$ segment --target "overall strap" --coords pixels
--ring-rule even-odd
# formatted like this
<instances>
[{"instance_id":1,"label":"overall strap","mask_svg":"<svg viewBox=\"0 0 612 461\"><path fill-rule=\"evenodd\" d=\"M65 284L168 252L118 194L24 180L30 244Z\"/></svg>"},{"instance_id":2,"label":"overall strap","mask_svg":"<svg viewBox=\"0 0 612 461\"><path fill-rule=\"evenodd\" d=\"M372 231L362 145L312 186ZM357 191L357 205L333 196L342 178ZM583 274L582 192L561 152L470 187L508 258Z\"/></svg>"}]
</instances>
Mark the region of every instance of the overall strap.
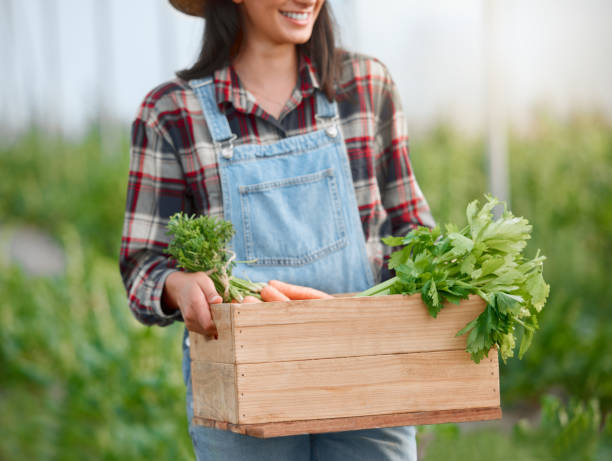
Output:
<instances>
[{"instance_id":1,"label":"overall strap","mask_svg":"<svg viewBox=\"0 0 612 461\"><path fill-rule=\"evenodd\" d=\"M215 94L215 87L212 77L202 79L190 80L189 84L199 99L207 125L209 129L214 143L218 144L230 142L237 137L232 133L226 117L220 111L217 104Z\"/></svg>"},{"instance_id":2,"label":"overall strap","mask_svg":"<svg viewBox=\"0 0 612 461\"><path fill-rule=\"evenodd\" d=\"M337 118L337 105L335 101L329 101L324 92L319 90L315 92L316 94L316 118Z\"/></svg>"}]
</instances>

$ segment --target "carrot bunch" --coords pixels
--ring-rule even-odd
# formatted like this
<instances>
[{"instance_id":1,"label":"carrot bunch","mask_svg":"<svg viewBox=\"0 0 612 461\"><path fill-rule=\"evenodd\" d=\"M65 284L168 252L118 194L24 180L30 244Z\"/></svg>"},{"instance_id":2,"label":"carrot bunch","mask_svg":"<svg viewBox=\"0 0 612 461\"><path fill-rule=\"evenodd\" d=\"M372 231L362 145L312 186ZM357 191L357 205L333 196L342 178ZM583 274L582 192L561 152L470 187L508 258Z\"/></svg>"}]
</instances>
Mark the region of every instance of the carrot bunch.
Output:
<instances>
[{"instance_id":1,"label":"carrot bunch","mask_svg":"<svg viewBox=\"0 0 612 461\"><path fill-rule=\"evenodd\" d=\"M277 280L270 280L267 285L263 286L259 293L261 300L254 296L245 296L242 303L270 302L279 301L301 300L318 299L328 299L334 297L324 292L308 287L288 283Z\"/></svg>"}]
</instances>

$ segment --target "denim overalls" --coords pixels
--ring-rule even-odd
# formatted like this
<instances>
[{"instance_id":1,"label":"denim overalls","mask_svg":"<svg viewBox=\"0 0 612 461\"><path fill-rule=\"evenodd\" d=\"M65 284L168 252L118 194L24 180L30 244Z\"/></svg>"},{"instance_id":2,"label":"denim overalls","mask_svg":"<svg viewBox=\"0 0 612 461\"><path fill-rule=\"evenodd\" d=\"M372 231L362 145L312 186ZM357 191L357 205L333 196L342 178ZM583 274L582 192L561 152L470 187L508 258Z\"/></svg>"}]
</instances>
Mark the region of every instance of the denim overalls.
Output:
<instances>
[{"instance_id":1,"label":"denim overalls","mask_svg":"<svg viewBox=\"0 0 612 461\"><path fill-rule=\"evenodd\" d=\"M338 120L337 105L329 101L321 91L316 92L318 130L309 133L283 139L273 144L233 146L234 135L225 116L218 109L213 81L209 78L189 82L199 100L216 149L223 196L224 218L232 222L237 231L230 245L240 261L250 261L236 266L233 273L237 276L257 281L276 279L320 289L332 293L361 291L374 284L355 196L349 162ZM187 408L190 432L198 460L249 461L372 460L416 460L416 447L413 427L404 427L260 439L192 424L193 410L188 341L184 341L183 371L187 390Z\"/></svg>"}]
</instances>

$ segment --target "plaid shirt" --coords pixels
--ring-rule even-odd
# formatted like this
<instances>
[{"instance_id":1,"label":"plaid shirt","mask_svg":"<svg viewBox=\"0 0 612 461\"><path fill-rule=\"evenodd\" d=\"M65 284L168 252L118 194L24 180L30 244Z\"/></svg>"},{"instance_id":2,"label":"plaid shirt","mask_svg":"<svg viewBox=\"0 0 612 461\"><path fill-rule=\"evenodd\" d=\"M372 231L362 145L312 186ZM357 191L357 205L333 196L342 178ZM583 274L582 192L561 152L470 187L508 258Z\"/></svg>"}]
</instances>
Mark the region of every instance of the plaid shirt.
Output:
<instances>
[{"instance_id":1,"label":"plaid shirt","mask_svg":"<svg viewBox=\"0 0 612 461\"><path fill-rule=\"evenodd\" d=\"M170 240L165 231L169 216L178 211L223 216L221 187L216 156L198 99L186 82L176 79L156 87L147 95L132 126L132 144L127 199L120 257L120 268L132 312L142 323L166 325L180 318L180 312L166 313L160 304L165 278L175 269L174 263L163 252ZM433 226L433 220L426 201L413 175L409 159L408 139L398 91L385 66L379 60L347 52L343 57L337 91L340 122L350 162L356 196L369 259L377 281L389 277L383 261L390 251L379 239L386 235L402 235L418 225ZM241 84L231 65L213 73L218 107L227 116L232 132L238 135L234 145L250 143L269 144L286 137L303 134L317 129L314 92L320 90L311 62L306 58L301 58L297 85L277 120L265 112Z\"/></svg>"}]
</instances>

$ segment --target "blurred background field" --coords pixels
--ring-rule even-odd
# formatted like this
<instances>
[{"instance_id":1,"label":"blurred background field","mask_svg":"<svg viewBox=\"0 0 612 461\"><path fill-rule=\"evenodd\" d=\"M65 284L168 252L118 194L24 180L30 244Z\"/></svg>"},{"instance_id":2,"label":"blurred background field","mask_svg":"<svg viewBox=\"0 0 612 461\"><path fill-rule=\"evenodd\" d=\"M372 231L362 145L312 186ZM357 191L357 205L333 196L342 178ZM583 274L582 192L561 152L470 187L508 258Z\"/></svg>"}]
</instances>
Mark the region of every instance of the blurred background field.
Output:
<instances>
[{"instance_id":1,"label":"blurred background field","mask_svg":"<svg viewBox=\"0 0 612 461\"><path fill-rule=\"evenodd\" d=\"M0 337L0 459L70 460L75 459L194 459L187 430L180 360L181 323L164 328L147 328L137 323L129 312L118 271L118 258L129 157L129 121L110 105L105 114L72 131L66 117L60 129L35 112L7 130L5 123L0 148ZM528 253L541 249L547 257L544 274L552 291L532 347L522 361L513 358L501 366L503 420L494 422L419 427L419 449L424 460L557 460L612 460L612 340L610 267L612 250L612 111L595 105L568 103L571 110L529 109L522 123L507 121L504 126L509 200L513 213L527 217L535 228ZM465 204L490 190L486 118L467 127L441 112L413 131L410 151L416 175L438 222L464 222ZM345 2L335 1L336 13L346 18L356 11ZM425 81L427 76L407 75L391 68L398 81ZM146 81L135 96L135 105L149 88ZM3 120L11 117L10 105L3 105ZM408 12L419 13L415 2L407 2ZM373 55L385 54L369 44Z\"/></svg>"}]
</instances>

